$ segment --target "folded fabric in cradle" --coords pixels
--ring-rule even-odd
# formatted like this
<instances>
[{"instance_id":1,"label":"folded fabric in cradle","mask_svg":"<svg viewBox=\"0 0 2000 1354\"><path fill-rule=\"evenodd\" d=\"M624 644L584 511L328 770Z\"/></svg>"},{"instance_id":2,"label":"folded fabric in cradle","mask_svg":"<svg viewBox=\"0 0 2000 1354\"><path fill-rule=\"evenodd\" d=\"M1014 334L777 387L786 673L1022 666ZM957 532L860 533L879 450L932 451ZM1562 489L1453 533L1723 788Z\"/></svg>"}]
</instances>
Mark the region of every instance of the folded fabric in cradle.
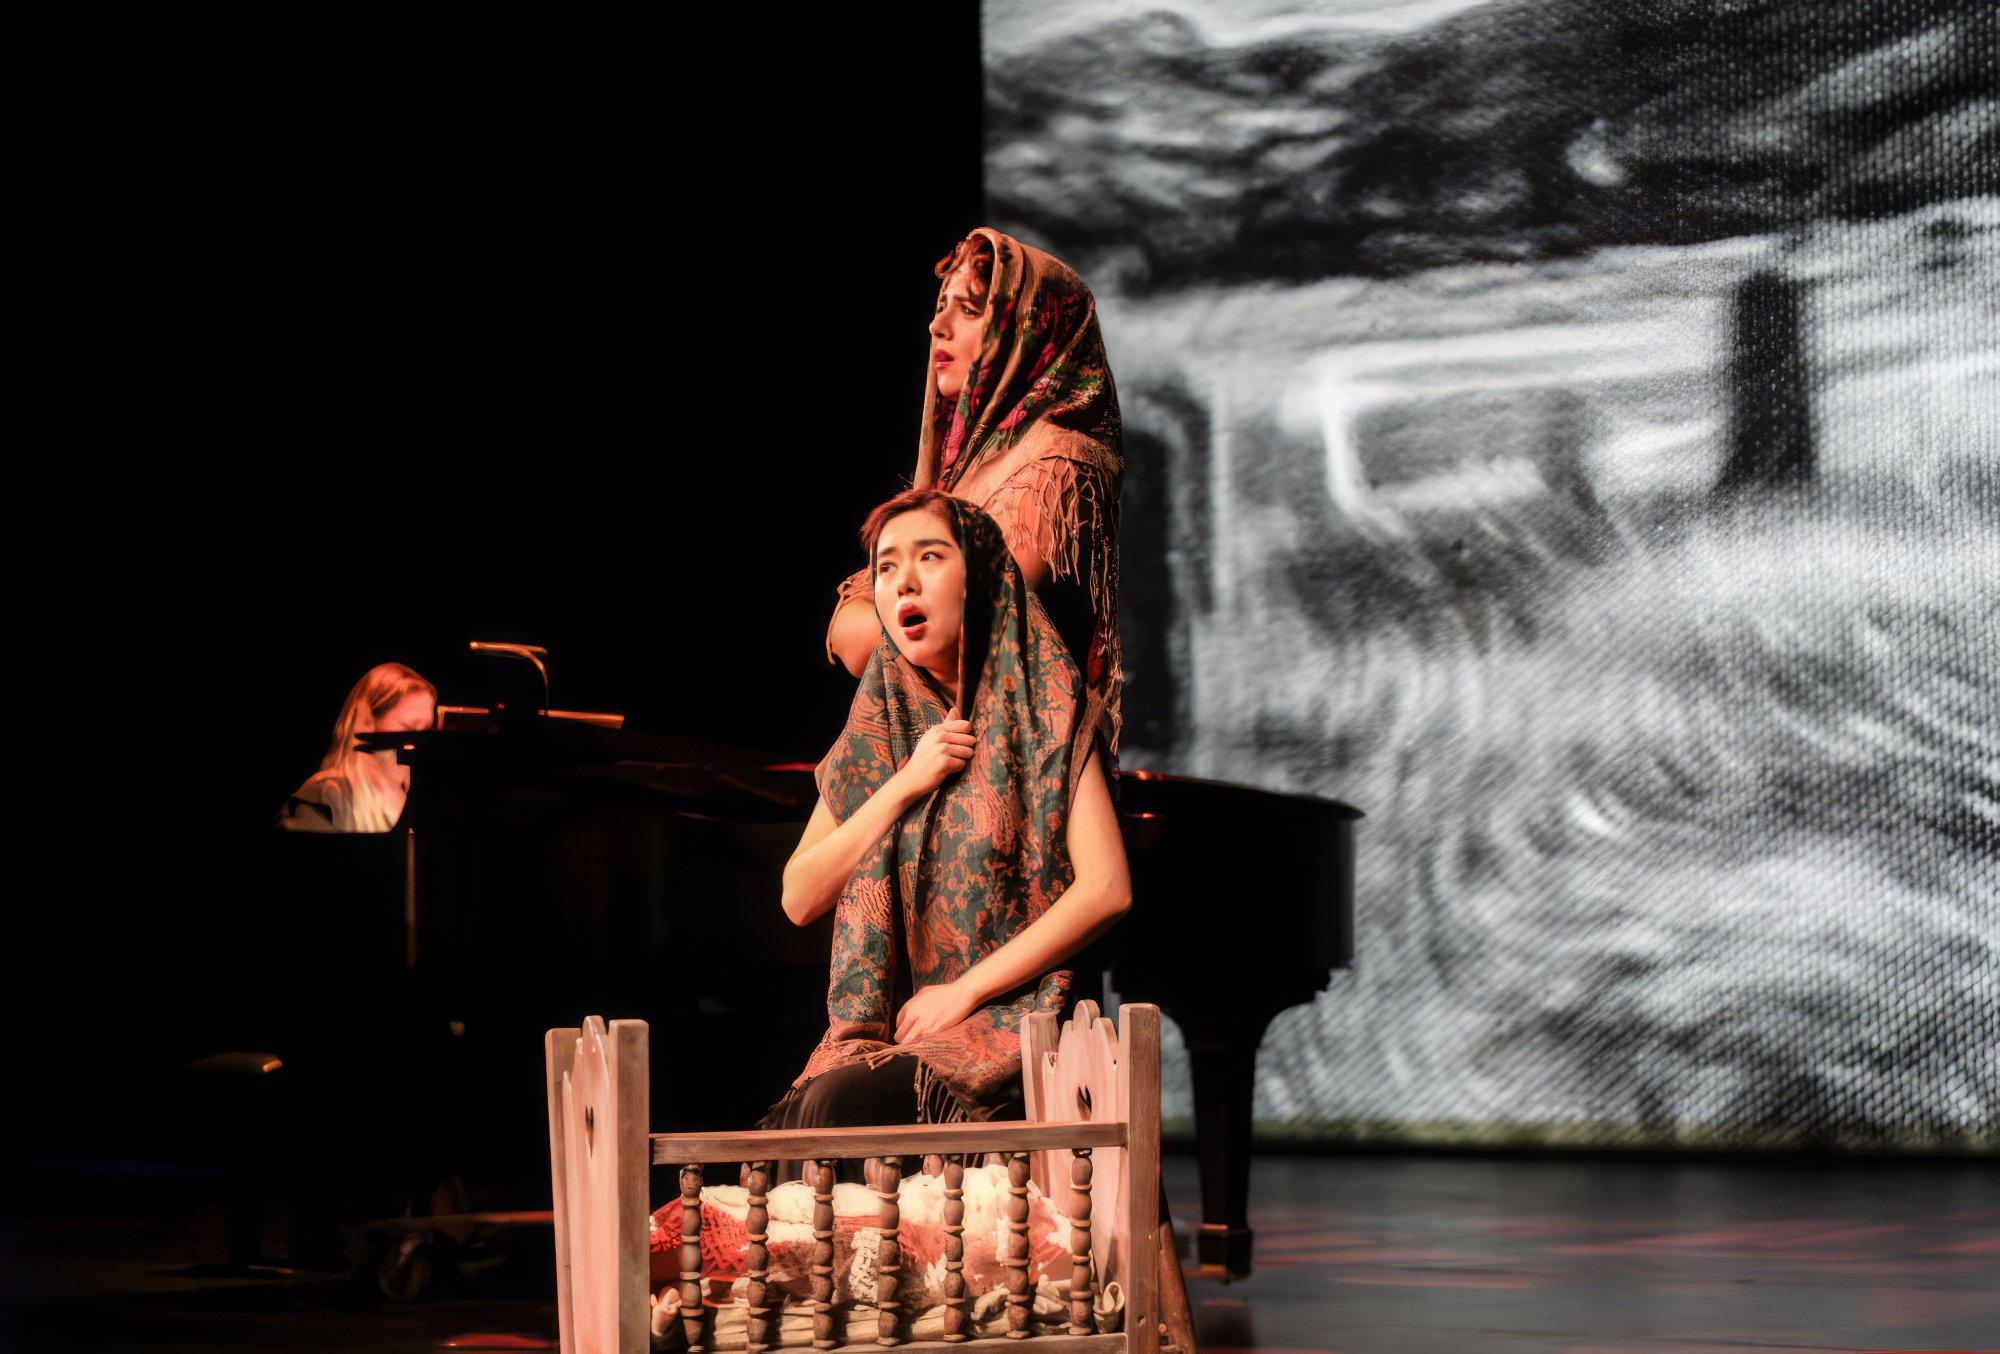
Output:
<instances>
[{"instance_id":1,"label":"folded fabric in cradle","mask_svg":"<svg viewBox=\"0 0 2000 1354\"><path fill-rule=\"evenodd\" d=\"M944 1225L944 1177L916 1174L902 1178L898 1187L901 1278L900 1305L917 1312L942 1301L946 1235ZM1001 1165L966 1168L963 1174L963 1271L967 1294L979 1295L1006 1284L1008 1171ZM833 1189L835 1301L871 1300L875 1297L873 1264L879 1236L880 1198L874 1191L862 1185L838 1184ZM767 1194L769 1285L797 1299L809 1299L813 1246L814 1190L800 1180L773 1187ZM740 1186L709 1186L700 1191L702 1270L713 1294L726 1293L746 1272L748 1245L748 1191ZM1044 1276L1066 1282L1070 1275L1069 1220L1030 1182L1028 1189L1029 1282L1038 1286ZM684 1205L677 1198L654 1212L651 1224L651 1288L678 1282Z\"/></svg>"}]
</instances>

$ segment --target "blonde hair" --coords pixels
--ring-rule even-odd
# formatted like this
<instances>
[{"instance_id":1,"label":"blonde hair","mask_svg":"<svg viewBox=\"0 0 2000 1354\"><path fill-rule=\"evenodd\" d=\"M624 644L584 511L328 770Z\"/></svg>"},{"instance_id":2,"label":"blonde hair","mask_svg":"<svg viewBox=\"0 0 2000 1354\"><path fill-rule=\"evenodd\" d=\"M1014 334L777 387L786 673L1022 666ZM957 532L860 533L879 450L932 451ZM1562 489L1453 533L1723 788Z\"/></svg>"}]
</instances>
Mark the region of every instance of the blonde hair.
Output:
<instances>
[{"instance_id":1,"label":"blonde hair","mask_svg":"<svg viewBox=\"0 0 2000 1354\"><path fill-rule=\"evenodd\" d=\"M345 794L331 796L328 806L333 812L335 830L350 832L387 832L394 824L363 758L374 755L356 747L356 734L376 729L378 722L404 698L420 692L437 699L434 685L403 663L387 662L370 669L354 685L342 705L327 752L310 783L333 778Z\"/></svg>"}]
</instances>

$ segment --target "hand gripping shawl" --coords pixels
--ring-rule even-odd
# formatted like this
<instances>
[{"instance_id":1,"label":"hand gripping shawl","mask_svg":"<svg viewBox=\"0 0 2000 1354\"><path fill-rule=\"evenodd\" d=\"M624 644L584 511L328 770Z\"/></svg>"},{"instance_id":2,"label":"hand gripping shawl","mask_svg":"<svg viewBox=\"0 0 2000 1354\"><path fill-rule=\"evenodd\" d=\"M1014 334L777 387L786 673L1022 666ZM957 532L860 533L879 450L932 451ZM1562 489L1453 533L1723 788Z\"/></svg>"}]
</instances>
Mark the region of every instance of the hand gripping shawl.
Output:
<instances>
[{"instance_id":1,"label":"hand gripping shawl","mask_svg":"<svg viewBox=\"0 0 2000 1354\"><path fill-rule=\"evenodd\" d=\"M1068 635L1084 678L1084 721L1115 757L1122 720L1122 656L1118 623L1118 500L1123 464L1121 419L1092 295L1078 275L1058 259L992 228L980 227L967 238L984 237L994 254L981 347L956 402L939 397L934 367L928 373L913 487L938 487L962 496L960 486L984 469L1005 472L997 487L981 487L974 501L996 519L1011 549L1032 543L1048 566L1050 584L1085 590L1090 618L1088 635ZM865 569L842 583L840 602L868 592L873 583Z\"/></svg>"},{"instance_id":2,"label":"hand gripping shawl","mask_svg":"<svg viewBox=\"0 0 2000 1354\"><path fill-rule=\"evenodd\" d=\"M920 1112L926 1122L984 1119L1019 1095L1021 1022L1032 1011L1062 1012L1072 977L1058 969L982 1008L948 1031L911 1044L893 1046L895 964L908 963L913 988L952 981L1042 915L1073 881L1065 829L1090 737L1082 718L1076 667L1040 603L1026 587L994 519L967 503L951 500L968 571L962 669L975 746L971 759L926 799L910 808L859 866L837 903L827 1002L830 1026L785 1100L821 1073L858 1062L874 1064L903 1053L917 1056ZM944 719L948 706L931 679L902 656L885 630L859 684L845 728L815 773L821 794L836 819L848 818L907 761L923 732ZM776 1121L786 1100L766 1120Z\"/></svg>"}]
</instances>

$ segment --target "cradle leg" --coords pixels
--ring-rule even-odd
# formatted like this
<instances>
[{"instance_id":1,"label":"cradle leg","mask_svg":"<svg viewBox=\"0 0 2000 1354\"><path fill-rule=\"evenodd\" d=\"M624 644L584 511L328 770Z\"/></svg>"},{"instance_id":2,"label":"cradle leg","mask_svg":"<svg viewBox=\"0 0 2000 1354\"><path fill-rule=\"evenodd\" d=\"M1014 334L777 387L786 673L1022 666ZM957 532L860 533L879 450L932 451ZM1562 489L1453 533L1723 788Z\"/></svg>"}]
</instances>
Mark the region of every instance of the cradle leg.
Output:
<instances>
[{"instance_id":1,"label":"cradle leg","mask_svg":"<svg viewBox=\"0 0 2000 1354\"><path fill-rule=\"evenodd\" d=\"M812 1180L814 1187L814 1256L811 1274L814 1348L822 1350L832 1349L839 1343L834 1332L833 1292L834 1222L833 1200L834 1164L831 1159L818 1159L812 1165Z\"/></svg>"},{"instance_id":2,"label":"cradle leg","mask_svg":"<svg viewBox=\"0 0 2000 1354\"><path fill-rule=\"evenodd\" d=\"M1007 1254L1004 1258L1007 1269L1007 1337L1013 1339L1026 1338L1032 1334L1030 1326L1033 1295L1029 1274L1030 1258L1028 1232L1029 1207L1027 1189L1030 1171L1029 1156L1024 1152L1008 1153L1009 1198L1006 1204L1008 1225Z\"/></svg>"},{"instance_id":3,"label":"cradle leg","mask_svg":"<svg viewBox=\"0 0 2000 1354\"><path fill-rule=\"evenodd\" d=\"M1092 1164L1090 1147L1073 1149L1071 1168L1072 1199L1070 1248L1072 1264L1069 1333L1073 1335L1086 1335L1094 1332L1093 1311L1095 1288L1092 1266L1091 1228L1091 1204Z\"/></svg>"},{"instance_id":4,"label":"cradle leg","mask_svg":"<svg viewBox=\"0 0 2000 1354\"><path fill-rule=\"evenodd\" d=\"M748 1194L746 1223L749 1244L746 1259L746 1350L751 1354L762 1354L774 1344L769 1296L768 1212L769 1162L754 1162L749 1165L746 1182Z\"/></svg>"},{"instance_id":5,"label":"cradle leg","mask_svg":"<svg viewBox=\"0 0 2000 1354\"><path fill-rule=\"evenodd\" d=\"M899 1244L899 1188L901 1172L901 1157L891 1156L877 1159L875 1164L876 1186L880 1203L880 1239L877 1259L878 1345L893 1346L901 1343L898 1292L901 1271Z\"/></svg>"},{"instance_id":6,"label":"cradle leg","mask_svg":"<svg viewBox=\"0 0 2000 1354\"><path fill-rule=\"evenodd\" d=\"M703 1173L699 1163L682 1166L679 1177L683 1210L682 1241L680 1257L680 1290L683 1331L689 1354L705 1354L707 1347L704 1342L705 1308L701 1294L700 1201Z\"/></svg>"},{"instance_id":7,"label":"cradle leg","mask_svg":"<svg viewBox=\"0 0 2000 1354\"><path fill-rule=\"evenodd\" d=\"M1160 1079L1158 1046L1160 1015L1158 1008L1148 1003L1126 1003L1120 1011L1120 1076L1124 1080L1128 1141L1121 1209L1124 1214L1126 1294L1124 1325L1129 1354L1157 1354L1161 1346L1158 1331L1160 1311L1157 1261L1160 1181L1159 1158Z\"/></svg>"},{"instance_id":8,"label":"cradle leg","mask_svg":"<svg viewBox=\"0 0 2000 1354\"><path fill-rule=\"evenodd\" d=\"M946 1159L943 1170L945 1189L943 1216L945 1238L944 1325L943 1342L954 1343L965 1342L969 1303L964 1276L963 1242L965 1206L963 1199L964 1160L960 1155Z\"/></svg>"},{"instance_id":9,"label":"cradle leg","mask_svg":"<svg viewBox=\"0 0 2000 1354\"><path fill-rule=\"evenodd\" d=\"M1158 1247L1159 1261L1157 1272L1163 1350L1177 1346L1184 1350L1198 1350L1185 1282L1164 1194L1162 1190Z\"/></svg>"}]
</instances>

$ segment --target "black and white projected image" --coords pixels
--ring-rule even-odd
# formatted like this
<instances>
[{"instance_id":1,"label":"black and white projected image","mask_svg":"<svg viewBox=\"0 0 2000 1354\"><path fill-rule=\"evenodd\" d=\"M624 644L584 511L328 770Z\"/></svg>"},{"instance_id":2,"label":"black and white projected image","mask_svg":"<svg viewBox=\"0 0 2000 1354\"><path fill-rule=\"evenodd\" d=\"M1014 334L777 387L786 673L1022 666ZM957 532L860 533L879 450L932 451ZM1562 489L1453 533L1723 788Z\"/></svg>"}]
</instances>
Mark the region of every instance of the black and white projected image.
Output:
<instances>
[{"instance_id":1,"label":"black and white projected image","mask_svg":"<svg viewBox=\"0 0 2000 1354\"><path fill-rule=\"evenodd\" d=\"M1094 287L1128 425L1123 574L1130 683L1126 763L1336 797L1360 808L1356 967L1271 1026L1258 1066L1257 1119L1266 1134L1325 1140L1952 1147L2000 1145L2000 112L1995 5L1827 0L1067 4L990 0L985 9L987 207L995 225L1070 260ZM1255 920L1257 899L1225 899L1215 915ZM1188 1114L1183 1064L1167 1106Z\"/></svg>"}]
</instances>

